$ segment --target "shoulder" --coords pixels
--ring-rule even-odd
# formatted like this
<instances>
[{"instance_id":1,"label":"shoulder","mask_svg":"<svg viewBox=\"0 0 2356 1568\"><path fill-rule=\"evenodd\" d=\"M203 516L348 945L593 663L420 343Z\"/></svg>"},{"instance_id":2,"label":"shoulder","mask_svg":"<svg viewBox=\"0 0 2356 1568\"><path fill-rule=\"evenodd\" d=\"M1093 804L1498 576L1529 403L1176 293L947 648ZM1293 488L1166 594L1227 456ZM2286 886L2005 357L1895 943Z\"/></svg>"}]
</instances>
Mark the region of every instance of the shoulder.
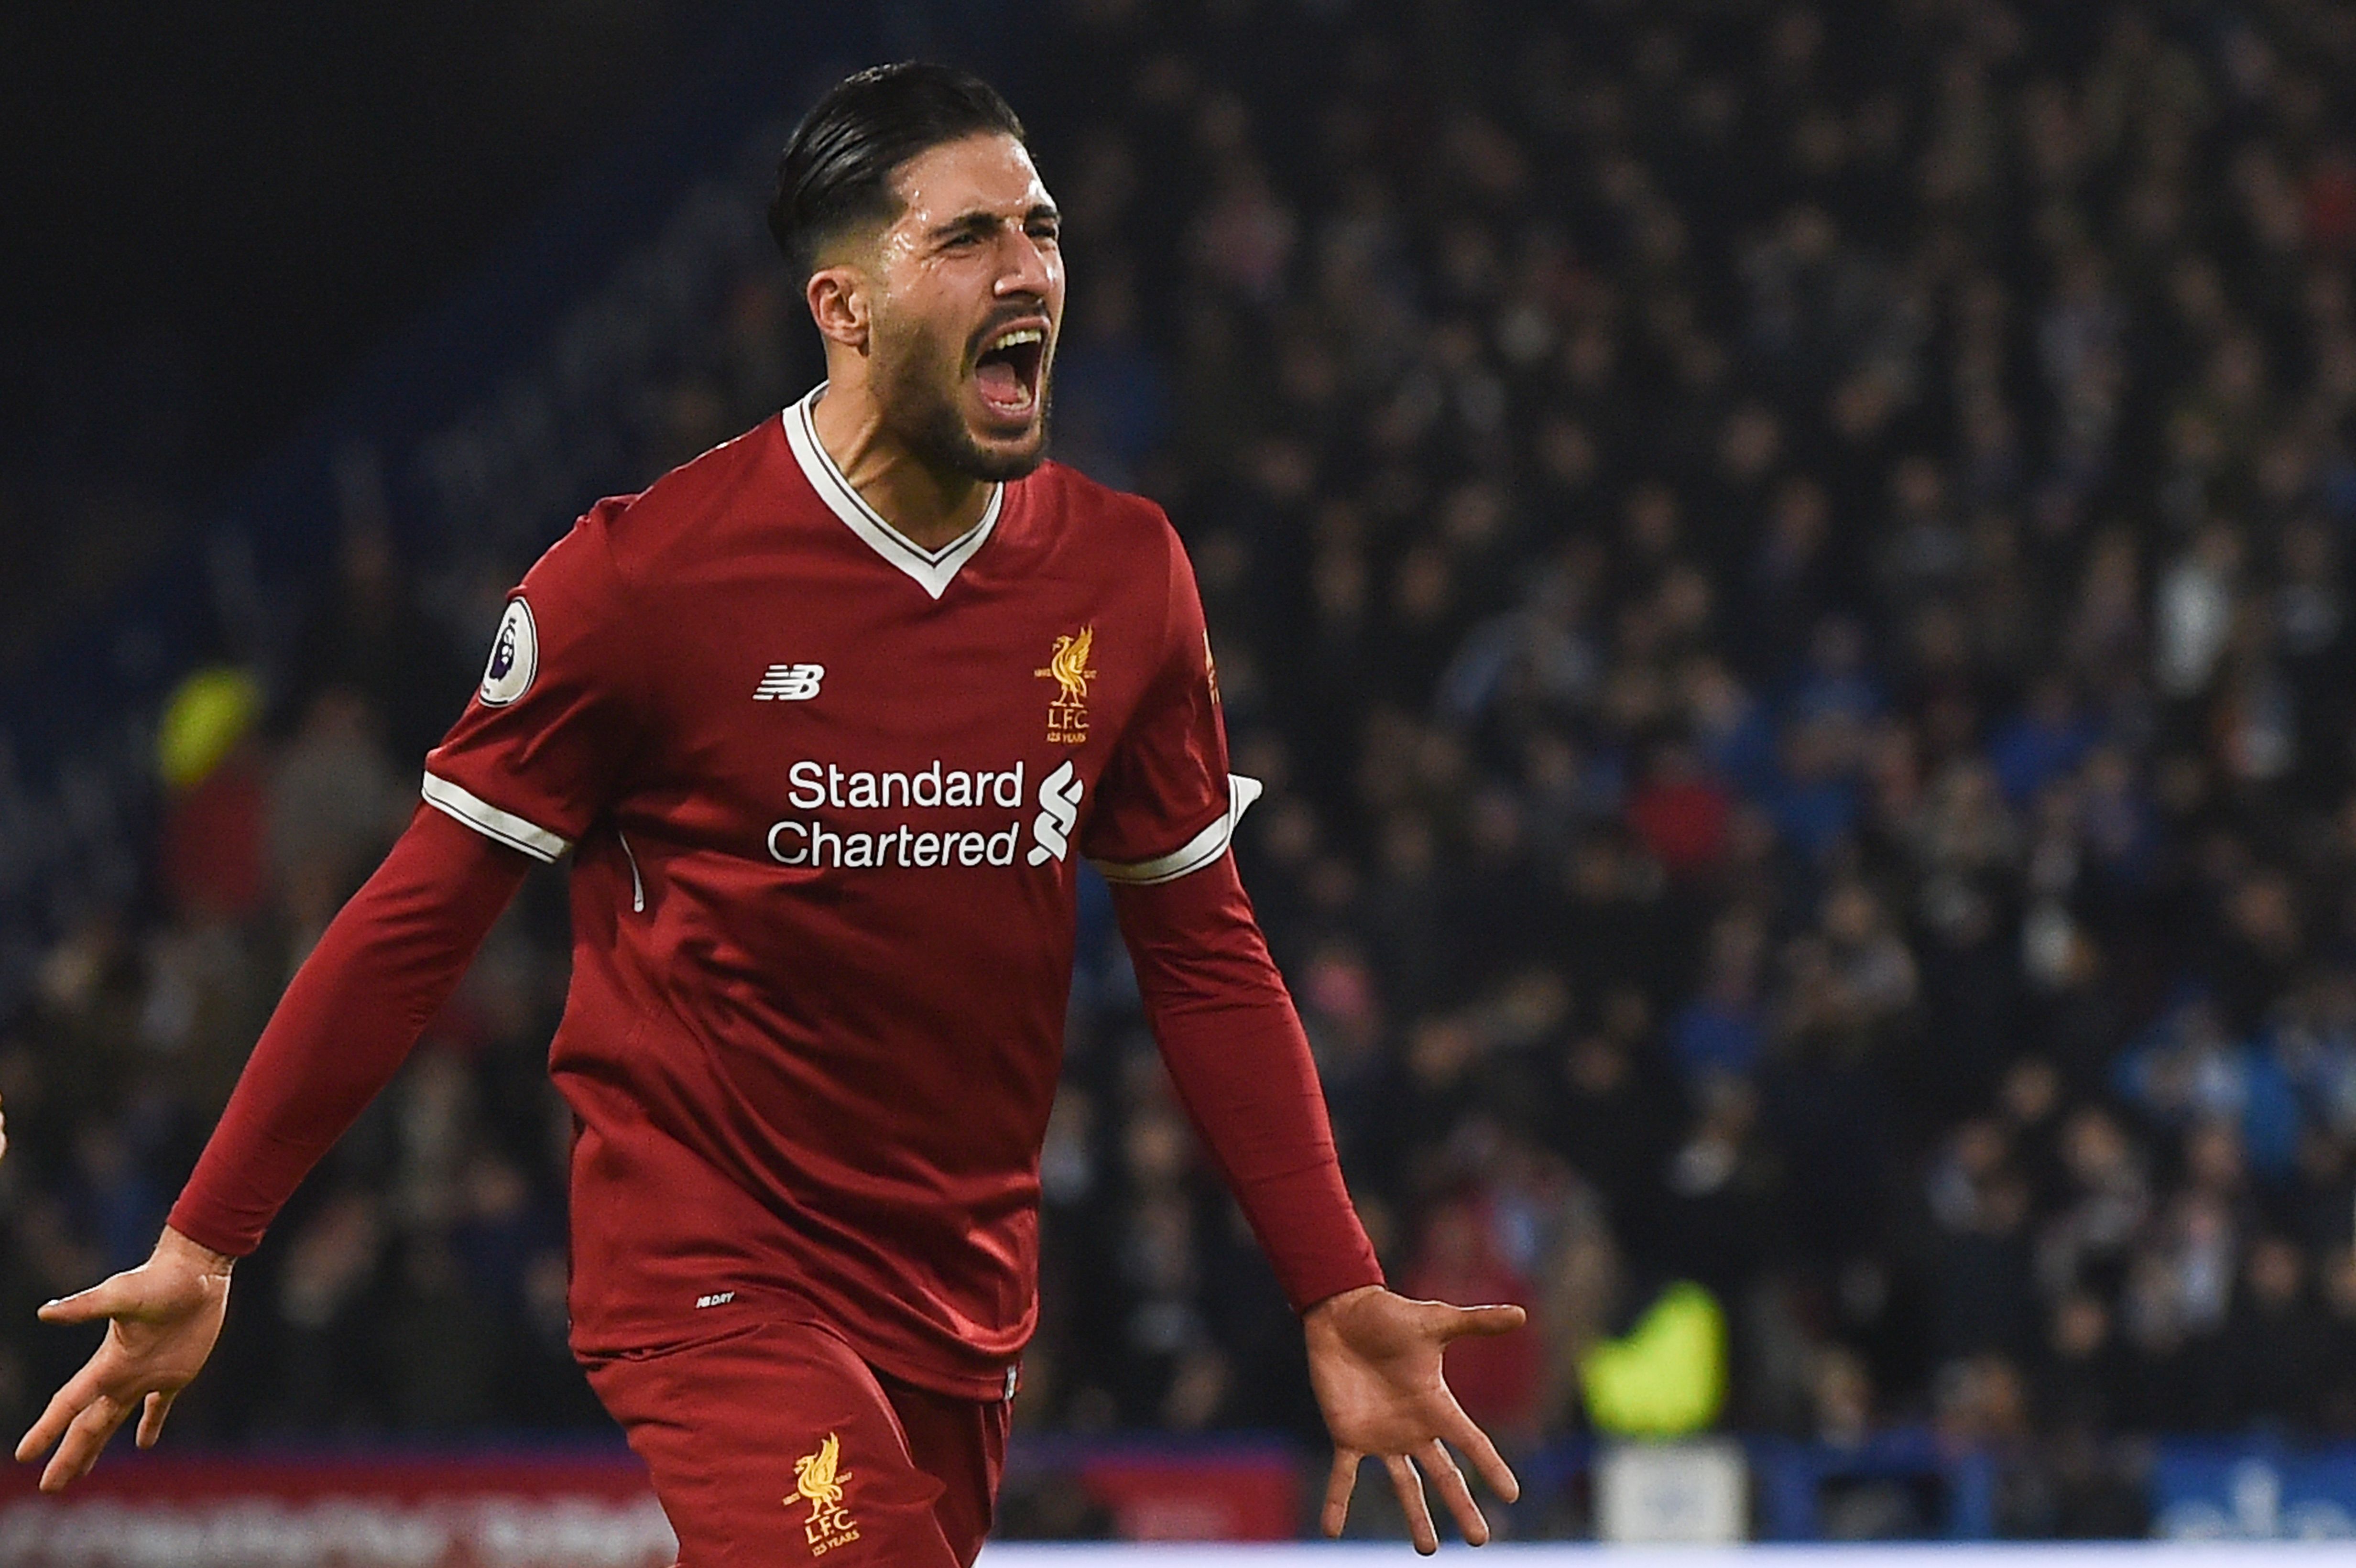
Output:
<instances>
[{"instance_id":1,"label":"shoulder","mask_svg":"<svg viewBox=\"0 0 2356 1568\"><path fill-rule=\"evenodd\" d=\"M775 417L669 471L640 494L601 500L581 521L580 531L589 532L608 554L617 575L626 582L643 582L676 556L723 541L732 526L755 507L774 507L778 493L769 481L784 444L779 421Z\"/></svg>"},{"instance_id":2,"label":"shoulder","mask_svg":"<svg viewBox=\"0 0 2356 1568\"><path fill-rule=\"evenodd\" d=\"M1091 542L1101 542L1125 549L1176 550L1177 538L1162 507L1147 497L1111 488L1066 465L1049 461L1020 483L1030 504L1057 516L1062 525L1084 528Z\"/></svg>"},{"instance_id":3,"label":"shoulder","mask_svg":"<svg viewBox=\"0 0 2356 1568\"><path fill-rule=\"evenodd\" d=\"M1033 503L1048 508L1057 552L1082 572L1118 586L1116 592L1141 616L1161 621L1166 637L1189 644L1199 640L1202 617L1195 578L1183 541L1162 506L1148 497L1110 488L1063 464L1048 464L1022 483L1035 487Z\"/></svg>"},{"instance_id":4,"label":"shoulder","mask_svg":"<svg viewBox=\"0 0 2356 1568\"><path fill-rule=\"evenodd\" d=\"M1084 552L1101 560L1115 560L1129 571L1144 562L1156 562L1182 571L1186 552L1160 502L1098 483L1081 471L1057 464L1042 464L1037 472L1019 482L1028 504L1062 549Z\"/></svg>"}]
</instances>

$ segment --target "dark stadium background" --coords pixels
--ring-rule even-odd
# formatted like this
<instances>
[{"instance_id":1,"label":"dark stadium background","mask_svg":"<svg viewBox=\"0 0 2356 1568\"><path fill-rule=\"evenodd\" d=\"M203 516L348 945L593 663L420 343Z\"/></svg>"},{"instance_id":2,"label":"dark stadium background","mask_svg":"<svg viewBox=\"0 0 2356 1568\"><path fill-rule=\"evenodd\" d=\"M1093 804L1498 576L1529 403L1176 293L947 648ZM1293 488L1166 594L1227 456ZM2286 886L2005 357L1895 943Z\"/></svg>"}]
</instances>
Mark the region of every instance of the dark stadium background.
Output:
<instances>
[{"instance_id":1,"label":"dark stadium background","mask_svg":"<svg viewBox=\"0 0 2356 1568\"><path fill-rule=\"evenodd\" d=\"M1247 878L1312 1032L1353 1187L1402 1289L1528 1303L1534 1329L1451 1359L1463 1399L1538 1478L1516 1534L1592 1530L1582 1357L1688 1280L1724 1315L1732 1370L1716 1429L1748 1442L1762 1533L2142 1535L2233 1465L2259 1463L2317 1508L2355 1509L2356 1359L2356 655L2348 566L2356 511L2356 12L2323 1L1840 5L1115 0L845 7L500 0L389 7L18 5L0 18L10 284L0 302L0 1424L18 1432L87 1349L31 1307L142 1258L280 984L414 801L415 762L464 699L505 585L597 494L631 488L798 395L818 361L758 223L768 163L793 112L847 68L917 52L973 63L1008 90L1067 216L1074 299L1057 384L1060 454L1169 506L1198 562L1239 767L1270 784L1238 838ZM173 1418L172 1449L573 1444L605 1429L562 1348L562 1125L539 1070L565 965L560 873L535 881L399 1081L241 1270L226 1340ZM1109 1531L1115 1504L1061 1480L1104 1454L1312 1458L1318 1432L1289 1314L1162 1083L1095 888L1046 1162L1045 1325L1026 1370L1011 1531ZM156 753L173 714L197 759L166 783Z\"/></svg>"}]
</instances>

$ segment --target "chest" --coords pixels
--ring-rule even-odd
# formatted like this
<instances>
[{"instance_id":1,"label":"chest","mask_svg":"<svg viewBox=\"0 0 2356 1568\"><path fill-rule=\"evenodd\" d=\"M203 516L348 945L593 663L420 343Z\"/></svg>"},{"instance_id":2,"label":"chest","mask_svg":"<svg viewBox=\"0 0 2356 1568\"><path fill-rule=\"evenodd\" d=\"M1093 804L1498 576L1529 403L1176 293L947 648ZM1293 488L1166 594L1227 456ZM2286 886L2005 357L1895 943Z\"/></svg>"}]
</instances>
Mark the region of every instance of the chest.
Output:
<instances>
[{"instance_id":1,"label":"chest","mask_svg":"<svg viewBox=\"0 0 2356 1568\"><path fill-rule=\"evenodd\" d=\"M798 815L870 830L992 828L1011 811L1029 810L1050 777L1089 795L1162 656L1162 627L1130 584L1044 571L1016 581L984 576L955 583L937 601L908 581L820 553L779 559L767 569L722 571L695 596L654 616L648 674L656 738L646 774L659 791L699 802L715 827Z\"/></svg>"}]
</instances>

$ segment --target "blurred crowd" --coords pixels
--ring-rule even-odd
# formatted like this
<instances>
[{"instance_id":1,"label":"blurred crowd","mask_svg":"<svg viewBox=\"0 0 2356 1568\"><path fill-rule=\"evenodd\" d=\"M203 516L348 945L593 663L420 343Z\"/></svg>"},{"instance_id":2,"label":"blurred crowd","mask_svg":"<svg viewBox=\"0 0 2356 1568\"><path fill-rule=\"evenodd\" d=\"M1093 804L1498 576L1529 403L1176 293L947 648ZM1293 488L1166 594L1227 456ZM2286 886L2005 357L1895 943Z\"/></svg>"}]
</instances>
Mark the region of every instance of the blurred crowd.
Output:
<instances>
[{"instance_id":1,"label":"blurred crowd","mask_svg":"<svg viewBox=\"0 0 2356 1568\"><path fill-rule=\"evenodd\" d=\"M1238 838L1246 878L1312 1035L1353 1189L1400 1289L1529 1305L1532 1331L1451 1352L1463 1402L1516 1450L1583 1428L1579 1362L1678 1280L1706 1286L1730 1328L1727 1427L1853 1444L1901 1424L2009 1455L2004 1521L2022 1532L2136 1531L2133 1435L2219 1430L2356 1435L2356 12L2324 0L2040 5L1946 0L1855 8L1722 0L1546 5L1072 0L1044 24L1054 72L1012 85L1066 220L1073 298L1055 384L1057 455L1167 506L1195 556L1238 768L1269 785ZM0 1048L13 1149L0 1171L0 1410L25 1417L81 1350L31 1324L31 1304L141 1258L279 986L412 806L417 760L463 699L504 587L595 493L630 488L791 400L817 373L796 298L757 234L760 168L701 188L530 368L413 454L349 454L339 569L302 627L257 650L252 726L145 815L142 891L91 909L44 955ZM221 1361L175 1418L214 1435L571 1425L595 1418L562 1353L562 1117L539 1072L566 964L556 875L535 882L408 1067L242 1273ZM1290 1314L1173 1104L1098 887L1088 889L1061 1097L1044 1151L1046 1314L1018 1408L1035 1429L1314 1427ZM1858 1502L1855 1531L1905 1528L1902 1495ZM395 546L408 507L432 547Z\"/></svg>"}]
</instances>

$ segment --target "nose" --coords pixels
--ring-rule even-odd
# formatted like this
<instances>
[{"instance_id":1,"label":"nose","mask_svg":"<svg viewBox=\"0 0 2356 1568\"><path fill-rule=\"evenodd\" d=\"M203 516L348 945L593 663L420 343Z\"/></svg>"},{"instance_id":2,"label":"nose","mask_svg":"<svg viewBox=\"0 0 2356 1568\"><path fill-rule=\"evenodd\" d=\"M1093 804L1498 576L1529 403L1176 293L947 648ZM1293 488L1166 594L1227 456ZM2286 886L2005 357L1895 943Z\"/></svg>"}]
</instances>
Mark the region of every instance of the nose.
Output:
<instances>
[{"instance_id":1,"label":"nose","mask_svg":"<svg viewBox=\"0 0 2356 1568\"><path fill-rule=\"evenodd\" d=\"M1001 248L1001 267L994 286L994 294L1001 299L1029 294L1044 301L1049 297L1055 274L1056 263L1051 259L1048 251L1026 230L1018 227L1009 229L1009 237Z\"/></svg>"}]
</instances>

